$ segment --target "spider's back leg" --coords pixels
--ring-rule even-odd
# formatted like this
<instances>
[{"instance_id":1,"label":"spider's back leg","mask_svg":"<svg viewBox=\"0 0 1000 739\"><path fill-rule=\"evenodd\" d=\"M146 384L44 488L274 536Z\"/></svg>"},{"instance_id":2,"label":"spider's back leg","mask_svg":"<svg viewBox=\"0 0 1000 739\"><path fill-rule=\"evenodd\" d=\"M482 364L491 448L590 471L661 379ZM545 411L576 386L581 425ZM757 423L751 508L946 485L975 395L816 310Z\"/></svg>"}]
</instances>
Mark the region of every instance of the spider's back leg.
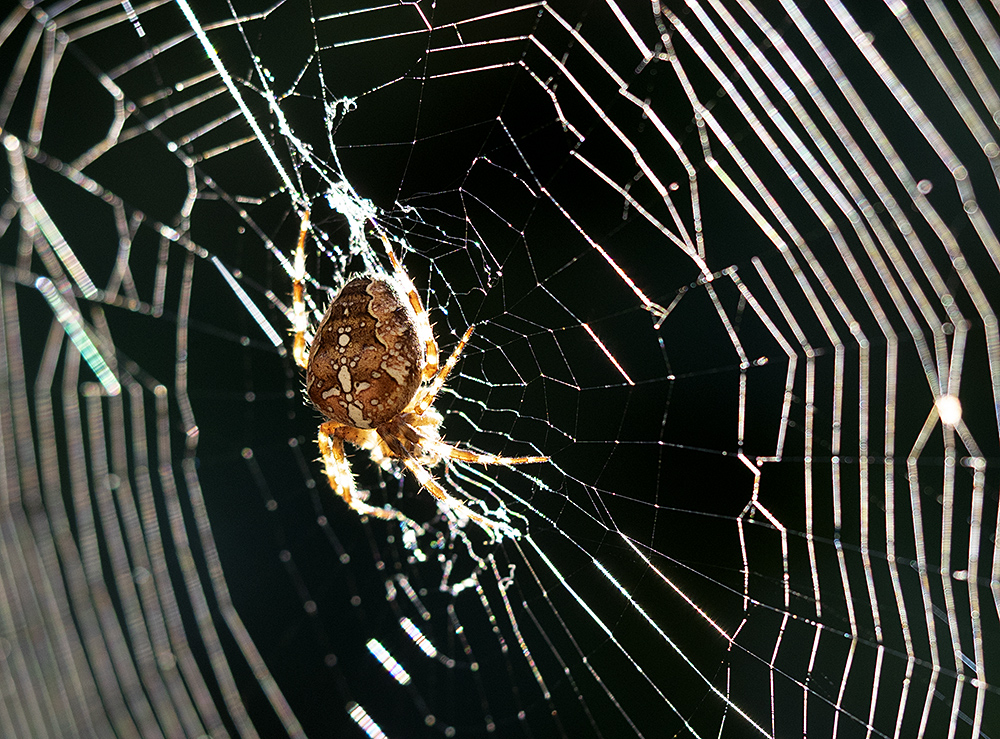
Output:
<instances>
[{"instance_id":1,"label":"spider's back leg","mask_svg":"<svg viewBox=\"0 0 1000 739\"><path fill-rule=\"evenodd\" d=\"M527 464L537 464L549 461L549 457L543 456L533 456L507 457L484 453L479 453L457 447L421 432L416 426L420 424L420 417L409 414L404 414L400 421L394 428L394 433L404 438L414 446L429 452L439 458L447 458L475 464L505 466Z\"/></svg>"},{"instance_id":2,"label":"spider's back leg","mask_svg":"<svg viewBox=\"0 0 1000 739\"><path fill-rule=\"evenodd\" d=\"M318 435L318 442L327 479L332 490L346 502L348 506L360 515L368 515L387 520L406 520L406 516L390 507L378 508L366 503L356 487L354 477L344 450L344 436L351 436L352 429L332 421L328 421L321 424Z\"/></svg>"},{"instance_id":3,"label":"spider's back leg","mask_svg":"<svg viewBox=\"0 0 1000 739\"><path fill-rule=\"evenodd\" d=\"M445 507L451 511L457 512L475 522L487 533L491 540L501 540L505 537L517 538L521 535L518 530L503 521L489 518L472 510L468 504L451 494L436 481L428 470L417 457L405 448L399 437L394 434L394 430L381 426L377 431L394 457L401 460L422 488L427 490Z\"/></svg>"}]
</instances>

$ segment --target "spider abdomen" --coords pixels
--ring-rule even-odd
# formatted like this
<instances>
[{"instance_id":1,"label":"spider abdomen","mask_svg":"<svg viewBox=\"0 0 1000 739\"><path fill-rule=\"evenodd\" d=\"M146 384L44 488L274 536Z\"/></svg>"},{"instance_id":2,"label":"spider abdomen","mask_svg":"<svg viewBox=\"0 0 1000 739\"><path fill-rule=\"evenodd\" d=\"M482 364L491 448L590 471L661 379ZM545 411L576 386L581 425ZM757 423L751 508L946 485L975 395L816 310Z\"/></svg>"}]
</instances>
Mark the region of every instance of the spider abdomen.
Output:
<instances>
[{"instance_id":1,"label":"spider abdomen","mask_svg":"<svg viewBox=\"0 0 1000 739\"><path fill-rule=\"evenodd\" d=\"M359 277L348 282L330 305L320 323L311 346L306 374L306 389L311 400L327 418L347 426L363 429L376 428L402 412L414 397L423 379L424 351L418 335L415 311L390 281L375 277Z\"/></svg>"}]
</instances>

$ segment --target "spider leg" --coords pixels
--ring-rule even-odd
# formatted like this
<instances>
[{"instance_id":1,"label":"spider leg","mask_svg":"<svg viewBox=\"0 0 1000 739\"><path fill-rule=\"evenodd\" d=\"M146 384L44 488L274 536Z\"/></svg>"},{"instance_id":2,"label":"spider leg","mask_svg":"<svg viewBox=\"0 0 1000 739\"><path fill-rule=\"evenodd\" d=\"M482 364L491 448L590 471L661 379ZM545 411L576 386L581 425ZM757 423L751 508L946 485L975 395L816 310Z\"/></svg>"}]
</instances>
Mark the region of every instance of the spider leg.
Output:
<instances>
[{"instance_id":1,"label":"spider leg","mask_svg":"<svg viewBox=\"0 0 1000 739\"><path fill-rule=\"evenodd\" d=\"M384 246L392 265L396 279L405 288L407 296L417 318L416 326L419 338L425 347L425 363L423 377L425 381L435 375L439 366L439 349L431 328L427 311L423 307L416 289L409 277L396 257L392 248L387 238L379 227L376 232Z\"/></svg>"},{"instance_id":2,"label":"spider leg","mask_svg":"<svg viewBox=\"0 0 1000 739\"><path fill-rule=\"evenodd\" d=\"M494 541L502 538L502 533L516 539L519 535L518 531L504 522L492 520L475 512L466 504L446 491L440 484L435 481L426 468L422 466L412 457L405 457L403 462L420 484L442 503L451 510L459 510L470 519L480 525Z\"/></svg>"},{"instance_id":3,"label":"spider leg","mask_svg":"<svg viewBox=\"0 0 1000 739\"><path fill-rule=\"evenodd\" d=\"M400 459L421 486L429 492L450 510L459 511L484 529L493 541L502 539L504 534L516 539L520 534L516 529L501 521L495 521L475 512L465 503L451 494L440 485L414 455L407 450L398 438L392 435L391 431L384 431L380 428L379 433L394 456Z\"/></svg>"},{"instance_id":4,"label":"spider leg","mask_svg":"<svg viewBox=\"0 0 1000 739\"><path fill-rule=\"evenodd\" d=\"M423 415L426 411L442 388L447 377L456 364L467 343L471 337L475 327L470 325L446 362L437 373L430 385L419 392L412 406L416 415Z\"/></svg>"},{"instance_id":5,"label":"spider leg","mask_svg":"<svg viewBox=\"0 0 1000 739\"><path fill-rule=\"evenodd\" d=\"M459 448L421 433L407 418L399 424L401 435L413 444L438 456L476 464L509 466L514 465L543 463L549 461L548 457L540 456L505 457L489 454L482 454Z\"/></svg>"},{"instance_id":6,"label":"spider leg","mask_svg":"<svg viewBox=\"0 0 1000 739\"><path fill-rule=\"evenodd\" d=\"M344 450L342 434L352 430L328 420L321 424L318 435L318 442L326 474L330 487L352 509L360 515L368 515L387 520L407 520L405 515L391 508L377 508L366 503L359 495Z\"/></svg>"},{"instance_id":7,"label":"spider leg","mask_svg":"<svg viewBox=\"0 0 1000 739\"><path fill-rule=\"evenodd\" d=\"M295 333L293 347L293 357L297 365L302 369L306 369L308 361L307 348L308 315L304 298L305 262L305 244L308 235L310 211L306 209L303 214L300 224L300 232L294 258L293 273L293 311L292 322Z\"/></svg>"}]
</instances>

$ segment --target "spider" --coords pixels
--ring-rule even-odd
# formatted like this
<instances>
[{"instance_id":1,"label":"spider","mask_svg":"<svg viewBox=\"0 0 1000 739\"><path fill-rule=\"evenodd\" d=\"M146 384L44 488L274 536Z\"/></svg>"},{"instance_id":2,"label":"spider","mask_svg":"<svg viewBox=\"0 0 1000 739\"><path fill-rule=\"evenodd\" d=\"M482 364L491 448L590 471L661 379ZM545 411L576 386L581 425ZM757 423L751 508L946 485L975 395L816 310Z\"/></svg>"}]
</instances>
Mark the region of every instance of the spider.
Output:
<instances>
[{"instance_id":1,"label":"spider","mask_svg":"<svg viewBox=\"0 0 1000 739\"><path fill-rule=\"evenodd\" d=\"M444 365L439 365L439 351L428 317L414 286L395 255L386 235L377 230L393 268L392 278L370 273L349 280L341 289L324 314L307 349L309 328L304 294L305 248L309 226L309 210L302 217L294 264L293 285L294 360L305 372L305 391L311 401L326 419L319 425L318 444L330 488L356 513L382 519L408 521L406 516L388 505L381 508L366 503L367 492L358 490L344 448L345 441L368 452L375 464L386 464L391 458L400 461L419 483L449 509L457 510L480 525L495 540L500 532L517 535L512 526L481 516L445 490L428 471L445 458L486 465L515 465L547 462L548 456L504 457L465 450L441 441L439 430L444 418L432 405L471 337L475 326L469 326Z\"/></svg>"}]
</instances>

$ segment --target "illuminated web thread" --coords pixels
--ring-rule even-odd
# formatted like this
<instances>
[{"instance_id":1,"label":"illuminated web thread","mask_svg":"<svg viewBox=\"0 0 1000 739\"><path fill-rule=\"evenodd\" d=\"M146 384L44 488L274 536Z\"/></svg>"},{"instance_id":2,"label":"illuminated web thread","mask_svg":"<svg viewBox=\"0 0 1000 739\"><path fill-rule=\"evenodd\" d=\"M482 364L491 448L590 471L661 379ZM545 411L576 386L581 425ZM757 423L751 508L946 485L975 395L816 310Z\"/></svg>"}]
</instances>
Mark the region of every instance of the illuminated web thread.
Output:
<instances>
[{"instance_id":1,"label":"illuminated web thread","mask_svg":"<svg viewBox=\"0 0 1000 739\"><path fill-rule=\"evenodd\" d=\"M643 572L680 597L695 621L709 626L767 670L771 735L780 734L789 709L779 702L778 684L785 679L802 690L802 730L814 710L832 708L835 735L848 734L866 724L870 733L900 736L938 734L943 708L950 737L967 727L976 736L995 706L984 643L995 633L999 596L996 545L982 539L997 529L986 484L993 439L972 423L979 405L965 365L978 360L999 415L1000 342L989 290L976 250L1000 268L1000 249L989 220L992 182L976 178L976 166L997 167L994 121L1000 102L990 80L996 68L963 42L946 49L932 27L898 2L886 3L986 162L974 162L951 144L953 131L939 127L881 53L889 50L837 2L827 3L840 28L812 26L806 10L784 2L779 31L750 3L688 2L684 16L654 2L650 14L630 17L614 1L596 7L607 12L598 26L563 15L543 3L437 26L421 5L401 7L408 29L330 43L330 49L448 31L448 44L426 46L433 61L454 66L411 73L424 85L446 77L522 69L548 101L594 191L654 228L666 249L678 251L692 271L677 277L622 266L629 262L586 225L588 214L570 209L556 184L530 182L542 201L579 236L578 253L595 254L633 301L623 310L648 317L661 342L680 310L697 299L705 333L715 332L727 342L712 371L735 365L716 390L737 400L728 442L715 441L718 459L734 460L747 471L746 506L728 517L741 557L731 561L742 609L725 612L676 583L649 541L617 531L615 508L622 500L641 501L661 521L679 507L684 513L704 513L699 500L670 501L669 473L654 490L628 490L620 481L574 478L574 469L560 469L566 488L531 481L531 496L458 467L450 476L517 502L528 523L550 529L583 558L579 570L527 539L532 548L503 575L489 557L490 567L452 583L457 556L441 558L442 586L456 601L448 605L454 632L462 634L455 603L466 609L462 618L506 625L519 647L510 650L530 668L536 687L547 701L554 680L591 675L625 716L630 682L646 676L613 625L570 582L576 571L591 571L614 588L623 609L638 613L647 628L647 644L661 643L690 663L724 711L740 713L744 696L711 684L695 654L683 654L650 608L612 572L613 558L594 542L623 542L622 549ZM162 460L172 459L169 437L182 438L187 455L181 464L218 608L290 734L299 729L230 602L214 549L194 458L200 432L187 386L188 300L196 283L188 253L210 258L237 300L276 348L282 339L256 306L253 290L211 250L188 241L188 231L155 225L164 243L183 245L182 258L163 254L149 305L162 307L168 265L182 284L176 393L148 379L145 391L117 368L115 350L127 348L96 310L87 326L75 299L111 303L128 271L120 268L102 295L92 277L101 273L58 225L57 203L41 203L24 162L45 162L40 145L50 84L64 40L36 28L44 51L30 130L20 139L4 136L24 245L17 262L4 276L19 284L34 285L56 317L37 384L48 387L65 334L77 351L66 352L71 379L82 356L103 386L67 384L65 403L88 425L86 439L106 440L117 453L122 418L110 414L124 395L141 408L142 392L153 392ZM239 82L227 70L253 67L262 89L279 141L298 153L308 174L322 173L321 193L349 216L355 247L372 212L292 130L258 59L220 59L200 22L185 2L183 12L214 73L252 131L243 139L200 153L187 146L229 119L214 112L210 121L169 143L167 151L204 160L250 145L261 146L296 208L305 206L295 172L280 160L267 124L255 118L244 98L258 81ZM513 596L526 582L531 560L540 561L622 655L623 680L588 667L545 672L557 652L528 632L530 604ZM110 657L76 660L61 679L92 670L116 730L151 727L172 713L163 707L164 690L150 686L149 663L128 668L110 608L79 617L84 640L108 637ZM152 131L200 98L125 132L125 101L114 80L156 59L176 42L151 43L148 55L124 63L99 81L116 113L106 137L75 160L77 171L47 162L75 187L99 193L78 171L132 136ZM560 318L527 335L533 349L549 338L552 324L581 330L613 372L614 383L639 393L647 382L599 322L572 309L545 283ZM882 82L879 106L896 104L946 174L929 179L855 85L844 60L863 64ZM214 628L212 608L194 568L182 568L209 659L239 731L254 734ZM758 230L746 235L752 258L731 269L711 224L703 222L702 191L727 198ZM110 550L100 551L88 540L86 565L109 560L124 592L132 564L115 542L110 489L94 485L100 524L82 517L75 525ZM157 32L130 4L105 17L87 6L65 31L75 41L119 25L142 38ZM672 108L687 105L692 128L682 137L661 119L662 101L644 95L641 70L670 71L684 93L671 99ZM4 417L19 415L17 466L30 482L31 455L44 459L43 473L57 480L59 459L41 443L35 449L21 384ZM998 36L985 12L965 2L954 18L938 3L927 3L929 15L949 40L970 26L992 51ZM27 734L54 718L43 692L15 686L23 700L0 724L4 734ZM796 533L777 515L771 482L779 465L800 465L801 488L785 485L779 495L798 497L806 523ZM87 492L90 478L130 480L96 446L71 458L70 475ZM601 131L618 147L610 158L634 163L636 178L652 184L652 201L582 146ZM441 541L425 545L426 530L413 525L402 535L401 565L423 587L416 570L433 562ZM185 680L207 726L200 727L190 706L178 709L186 732L221 727L189 658ZM189 544L172 472L161 470L173 531L185 564L198 554ZM366 10L315 18L313 58L301 72L338 87L324 76L318 33ZM760 370L777 359L788 363L778 392L766 399L761 413ZM808 658L789 671L787 634L804 627L813 639ZM667 448L663 438L598 437L595 449ZM763 645L740 641L765 610L780 617L776 632ZM428 658L445 659L426 633L405 616L399 627ZM392 581L425 618L434 618L423 597L400 572ZM377 639L368 651L396 682L405 672ZM30 672L28 648L16 641L11 662L32 686L42 674ZM27 85L28 53L0 103L5 119L11 98ZM347 713L371 737L382 732L358 702ZM192 205L212 189L192 187L178 223L201 217ZM119 228L119 265L130 266L131 227ZM517 49L493 64L454 52ZM52 408L37 411L44 439L57 438ZM496 581L504 610L494 610L478 577ZM660 165L673 157L688 181L663 180ZM594 442L572 425L554 430L572 443ZM575 515L597 522L597 536L570 527ZM529 32L507 35L507 21L533 18ZM949 195L964 213L957 220L937 210ZM437 302L447 308L461 287L447 282ZM89 684L72 707L102 703ZM37 589L26 570L16 572L19 593ZM780 564L777 588L763 574L771 557ZM12 568L29 548L12 546L3 555ZM597 51L612 33L620 34L614 56ZM769 423L778 431L763 447L754 434ZM579 60L594 64L611 91L604 91ZM33 253L49 276L25 275ZM156 642L156 654L186 652L176 643ZM901 421L914 406L924 420L912 429ZM260 252L288 262L262 235ZM919 371L902 377L901 364L915 355ZM67 623L53 633L72 642L76 627ZM184 83L155 92L163 100L183 91ZM711 495L712 464L702 465L702 479ZM528 146L510 136L532 172ZM886 665L904 664L905 681L900 683ZM476 216L463 213L461 225L476 233ZM548 516L544 498L558 499L560 512ZM549 596L533 599L564 618ZM414 150L428 142L421 128L410 143ZM233 25L264 21L268 15L233 19ZM752 335L756 319L773 345ZM803 538L808 566L793 557ZM638 134L640 119L661 146ZM830 645L847 634L846 656ZM765 546L752 536L764 530L773 541ZM505 304L505 318L517 316L517 303ZM682 719L690 712L661 697ZM81 430L66 435L83 450ZM720 586L726 576L697 573ZM480 599L458 597L475 585ZM746 718L763 733L764 718ZM975 710L961 711L974 691ZM654 376L661 386L679 378Z\"/></svg>"}]
</instances>

